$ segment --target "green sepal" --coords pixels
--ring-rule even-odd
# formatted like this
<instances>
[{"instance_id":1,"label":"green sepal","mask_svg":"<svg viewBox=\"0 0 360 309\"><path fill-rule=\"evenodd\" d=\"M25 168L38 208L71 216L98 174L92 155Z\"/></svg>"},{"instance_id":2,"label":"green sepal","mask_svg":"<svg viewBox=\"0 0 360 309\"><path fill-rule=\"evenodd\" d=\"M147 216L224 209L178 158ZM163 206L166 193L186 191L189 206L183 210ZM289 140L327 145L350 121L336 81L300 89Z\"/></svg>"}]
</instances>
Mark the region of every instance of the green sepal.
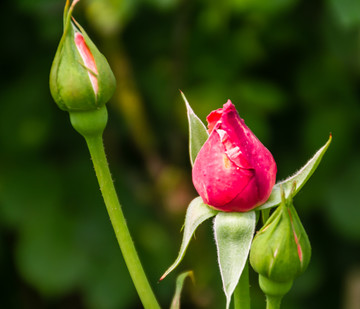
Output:
<instances>
[{"instance_id":1,"label":"green sepal","mask_svg":"<svg viewBox=\"0 0 360 309\"><path fill-rule=\"evenodd\" d=\"M256 216L255 211L245 212L246 213L234 212L221 212L216 215L214 222L214 232L217 249L219 266L224 290L226 297L226 308L229 308L232 295L238 283L243 270L246 264L255 230L256 220Z\"/></svg>"},{"instance_id":2,"label":"green sepal","mask_svg":"<svg viewBox=\"0 0 360 309\"><path fill-rule=\"evenodd\" d=\"M195 114L187 100L183 92L181 94L186 106L189 128L189 150L191 165L193 166L198 153L208 138L208 133L206 127L196 114Z\"/></svg>"},{"instance_id":3,"label":"green sepal","mask_svg":"<svg viewBox=\"0 0 360 309\"><path fill-rule=\"evenodd\" d=\"M160 279L160 281L164 279L168 274L176 268L183 258L185 254L187 248L194 233L198 226L206 220L216 215L219 211L214 210L204 203L201 197L196 197L190 204L187 210L185 218L183 237L178 256L175 261L165 272Z\"/></svg>"},{"instance_id":4,"label":"green sepal","mask_svg":"<svg viewBox=\"0 0 360 309\"><path fill-rule=\"evenodd\" d=\"M185 280L187 277L191 278L194 283L194 276L192 271L187 271L182 273L177 277L176 284L175 293L171 303L170 309L180 309L180 302L181 294Z\"/></svg>"},{"instance_id":5,"label":"green sepal","mask_svg":"<svg viewBox=\"0 0 360 309\"><path fill-rule=\"evenodd\" d=\"M300 190L309 179L312 175L318 166L321 161L323 156L327 150L332 140L331 134L329 138L324 146L320 148L310 160L297 172L292 176L284 180L279 182L274 186L269 198L264 204L256 208L256 210L261 210L277 206L281 203L281 191L280 187L282 187L285 194L285 198L290 197L288 196L294 197ZM295 189L292 188L295 182Z\"/></svg>"}]
</instances>

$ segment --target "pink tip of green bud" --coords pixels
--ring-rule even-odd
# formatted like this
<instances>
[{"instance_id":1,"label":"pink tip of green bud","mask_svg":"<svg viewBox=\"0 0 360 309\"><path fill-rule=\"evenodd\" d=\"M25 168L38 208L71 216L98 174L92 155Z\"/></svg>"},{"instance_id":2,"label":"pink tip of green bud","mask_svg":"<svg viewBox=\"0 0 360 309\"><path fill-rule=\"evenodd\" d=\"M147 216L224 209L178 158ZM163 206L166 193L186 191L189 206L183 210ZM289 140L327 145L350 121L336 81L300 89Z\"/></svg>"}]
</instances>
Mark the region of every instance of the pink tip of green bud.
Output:
<instances>
[{"instance_id":1,"label":"pink tip of green bud","mask_svg":"<svg viewBox=\"0 0 360 309\"><path fill-rule=\"evenodd\" d=\"M97 97L98 91L98 86L97 75L98 73L95 60L88 46L87 45L83 36L80 32L75 32L75 43L78 50L82 59L83 59L84 64L88 69L88 75L90 79L95 94Z\"/></svg>"}]
</instances>

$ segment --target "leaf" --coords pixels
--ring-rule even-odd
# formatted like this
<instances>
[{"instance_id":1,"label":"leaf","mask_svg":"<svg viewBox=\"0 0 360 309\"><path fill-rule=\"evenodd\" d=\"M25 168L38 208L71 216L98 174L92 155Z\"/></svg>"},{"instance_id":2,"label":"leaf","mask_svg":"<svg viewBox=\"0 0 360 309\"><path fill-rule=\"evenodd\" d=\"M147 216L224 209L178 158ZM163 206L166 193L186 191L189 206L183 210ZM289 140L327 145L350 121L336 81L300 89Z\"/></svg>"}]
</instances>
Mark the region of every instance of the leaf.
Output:
<instances>
[{"instance_id":1,"label":"leaf","mask_svg":"<svg viewBox=\"0 0 360 309\"><path fill-rule=\"evenodd\" d=\"M186 105L187 110L187 114L189 126L189 147L190 159L192 166L194 163L197 155L203 145L206 141L208 137L208 133L206 127L203 123L193 111L186 98L183 92L181 92L182 97Z\"/></svg>"},{"instance_id":2,"label":"leaf","mask_svg":"<svg viewBox=\"0 0 360 309\"><path fill-rule=\"evenodd\" d=\"M180 300L181 294L185 279L188 277L190 277L194 283L194 278L193 273L192 271L188 271L180 274L177 278L176 283L176 287L174 296L171 304L170 309L180 309Z\"/></svg>"},{"instance_id":3,"label":"leaf","mask_svg":"<svg viewBox=\"0 0 360 309\"><path fill-rule=\"evenodd\" d=\"M331 134L326 144L316 152L316 153L299 171L292 176L283 181L279 182L274 186L270 196L268 200L262 205L255 210L261 210L276 206L280 204L281 200L281 192L280 187L281 185L285 193L286 199L291 194L292 198L298 193L303 186L309 179L312 175L320 163L323 156L327 150L332 140ZM292 189L294 182L296 186L292 192Z\"/></svg>"},{"instance_id":4,"label":"leaf","mask_svg":"<svg viewBox=\"0 0 360 309\"><path fill-rule=\"evenodd\" d=\"M187 210L184 226L184 230L183 237L180 249L178 256L175 261L162 276L160 279L160 281L164 279L170 272L176 268L183 258L192 236L199 225L206 220L216 215L219 212L207 206L202 200L201 197L196 197L190 204Z\"/></svg>"},{"instance_id":5,"label":"leaf","mask_svg":"<svg viewBox=\"0 0 360 309\"><path fill-rule=\"evenodd\" d=\"M242 213L238 212L221 212L216 215L214 222L214 226L215 238L218 255L218 259L224 291L226 296L226 308L229 308L231 297L238 283L247 260L255 230L256 220L256 216L255 211Z\"/></svg>"}]
</instances>

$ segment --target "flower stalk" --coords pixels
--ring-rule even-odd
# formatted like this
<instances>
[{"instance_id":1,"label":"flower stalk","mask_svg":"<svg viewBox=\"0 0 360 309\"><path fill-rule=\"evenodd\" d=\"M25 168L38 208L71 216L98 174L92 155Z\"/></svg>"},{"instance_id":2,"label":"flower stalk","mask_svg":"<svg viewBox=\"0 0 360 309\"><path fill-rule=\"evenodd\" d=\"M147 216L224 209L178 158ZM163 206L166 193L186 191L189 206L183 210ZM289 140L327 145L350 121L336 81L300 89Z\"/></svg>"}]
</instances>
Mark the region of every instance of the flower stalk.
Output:
<instances>
[{"instance_id":1,"label":"flower stalk","mask_svg":"<svg viewBox=\"0 0 360 309\"><path fill-rule=\"evenodd\" d=\"M85 139L88 146L100 188L110 219L119 245L129 272L144 308L149 309L159 309L160 307L152 290L142 266L129 231L122 209L117 196L111 176L104 148L102 134L107 122L107 111L104 105L102 109L84 112L74 112L70 113L70 119L73 126Z\"/></svg>"},{"instance_id":2,"label":"flower stalk","mask_svg":"<svg viewBox=\"0 0 360 309\"><path fill-rule=\"evenodd\" d=\"M266 298L266 309L280 309L280 308L282 297L275 296L271 296L267 295Z\"/></svg>"}]
</instances>

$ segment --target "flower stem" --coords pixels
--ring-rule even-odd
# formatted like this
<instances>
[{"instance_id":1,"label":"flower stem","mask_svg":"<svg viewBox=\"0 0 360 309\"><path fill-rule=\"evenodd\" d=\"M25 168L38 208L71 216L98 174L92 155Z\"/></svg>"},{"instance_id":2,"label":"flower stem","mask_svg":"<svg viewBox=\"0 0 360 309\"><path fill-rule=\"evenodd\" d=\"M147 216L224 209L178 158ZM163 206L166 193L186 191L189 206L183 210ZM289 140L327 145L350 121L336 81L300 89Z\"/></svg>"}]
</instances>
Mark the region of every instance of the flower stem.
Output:
<instances>
[{"instance_id":1,"label":"flower stem","mask_svg":"<svg viewBox=\"0 0 360 309\"><path fill-rule=\"evenodd\" d=\"M103 145L102 136L98 135L86 139L100 187L109 216L125 261L140 298L145 308L153 309L160 308L154 295L144 271L138 256L132 239L114 187L110 172Z\"/></svg>"},{"instance_id":2,"label":"flower stem","mask_svg":"<svg viewBox=\"0 0 360 309\"><path fill-rule=\"evenodd\" d=\"M107 160L103 143L102 134L107 122L107 112L105 106L97 110L81 112L70 112L70 118L72 125L85 139L88 146L100 188L114 231L127 267L138 294L145 309L161 309L148 281L138 256L133 242L120 204L114 186L111 176Z\"/></svg>"},{"instance_id":3,"label":"flower stem","mask_svg":"<svg viewBox=\"0 0 360 309\"><path fill-rule=\"evenodd\" d=\"M281 296L273 296L267 295L266 298L266 309L280 309L280 306L282 298Z\"/></svg>"},{"instance_id":4,"label":"flower stem","mask_svg":"<svg viewBox=\"0 0 360 309\"><path fill-rule=\"evenodd\" d=\"M234 292L234 308L237 309L250 309L250 301L249 280L249 271L248 262L246 262L245 266L241 275L240 279Z\"/></svg>"}]
</instances>

